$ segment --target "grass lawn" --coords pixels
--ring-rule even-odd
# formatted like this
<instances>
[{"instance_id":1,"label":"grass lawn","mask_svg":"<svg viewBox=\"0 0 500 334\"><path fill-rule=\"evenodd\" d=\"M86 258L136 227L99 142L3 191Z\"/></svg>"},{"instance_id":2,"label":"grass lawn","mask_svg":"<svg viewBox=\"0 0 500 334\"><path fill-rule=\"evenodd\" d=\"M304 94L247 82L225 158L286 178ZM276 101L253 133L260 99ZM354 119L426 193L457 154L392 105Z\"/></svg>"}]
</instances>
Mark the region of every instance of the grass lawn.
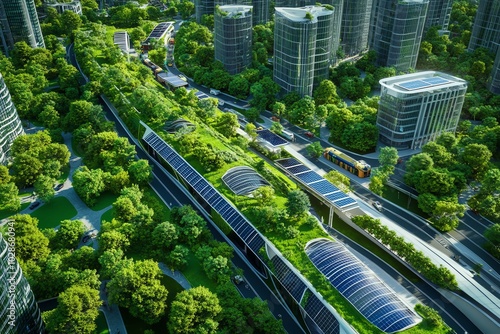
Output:
<instances>
[{"instance_id":1,"label":"grass lawn","mask_svg":"<svg viewBox=\"0 0 500 334\"><path fill-rule=\"evenodd\" d=\"M157 324L150 325L139 319L133 317L127 309L121 308L120 309L121 314L125 324L128 333L144 333L145 330L152 330L156 333L166 333L167 329L166 325L168 318L167 316L170 310L171 303L179 292L183 291L183 288L173 279L168 276L163 275L160 280L165 287L167 288L168 292L166 314Z\"/></svg>"},{"instance_id":2,"label":"grass lawn","mask_svg":"<svg viewBox=\"0 0 500 334\"><path fill-rule=\"evenodd\" d=\"M217 284L208 278L205 273L203 269L199 263L199 261L191 251L188 256L188 263L186 267L182 272L189 282L192 287L204 286L214 292L217 286Z\"/></svg>"},{"instance_id":3,"label":"grass lawn","mask_svg":"<svg viewBox=\"0 0 500 334\"><path fill-rule=\"evenodd\" d=\"M59 225L61 221L66 219L70 219L76 215L77 211L67 198L61 196L53 199L48 203L42 205L35 211L31 213L31 216L38 218L39 222L38 226L40 229L47 228L54 228Z\"/></svg>"},{"instance_id":4,"label":"grass lawn","mask_svg":"<svg viewBox=\"0 0 500 334\"><path fill-rule=\"evenodd\" d=\"M119 195L114 194L110 192L105 192L97 199L97 203L92 207L90 209L94 211L99 211L113 204L116 200L118 196Z\"/></svg>"},{"instance_id":5,"label":"grass lawn","mask_svg":"<svg viewBox=\"0 0 500 334\"><path fill-rule=\"evenodd\" d=\"M98 334L109 334L110 332L107 324L106 319L103 313L101 312L99 312L99 314L96 320L97 330L93 333Z\"/></svg>"},{"instance_id":6,"label":"grass lawn","mask_svg":"<svg viewBox=\"0 0 500 334\"><path fill-rule=\"evenodd\" d=\"M22 204L21 205L19 211L12 211L4 209L0 210L0 219L3 219L11 216L16 214L20 211L24 210L26 208L31 204L29 203L24 203Z\"/></svg>"},{"instance_id":7,"label":"grass lawn","mask_svg":"<svg viewBox=\"0 0 500 334\"><path fill-rule=\"evenodd\" d=\"M101 219L101 224L102 222L102 221L106 221L111 222L111 221L115 216L114 209L111 208L102 214Z\"/></svg>"},{"instance_id":8,"label":"grass lawn","mask_svg":"<svg viewBox=\"0 0 500 334\"><path fill-rule=\"evenodd\" d=\"M384 187L383 197L388 200L395 204L412 212L424 218L428 218L429 215L421 210L418 206L418 201L405 194L402 193L395 189L391 187Z\"/></svg>"}]
</instances>

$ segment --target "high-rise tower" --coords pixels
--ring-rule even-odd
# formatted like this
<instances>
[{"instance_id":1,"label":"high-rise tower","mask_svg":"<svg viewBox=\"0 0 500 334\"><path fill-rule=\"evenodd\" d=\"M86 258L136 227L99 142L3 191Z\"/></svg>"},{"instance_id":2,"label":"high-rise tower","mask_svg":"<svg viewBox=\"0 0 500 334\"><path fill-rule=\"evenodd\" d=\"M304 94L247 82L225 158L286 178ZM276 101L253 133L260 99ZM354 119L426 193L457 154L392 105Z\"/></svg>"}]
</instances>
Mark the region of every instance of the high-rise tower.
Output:
<instances>
[{"instance_id":1,"label":"high-rise tower","mask_svg":"<svg viewBox=\"0 0 500 334\"><path fill-rule=\"evenodd\" d=\"M24 41L33 48L41 47L45 47L44 41L41 30L37 14L34 0L0 0L0 46L1 50L5 55L9 56L9 51L13 48L15 43L20 41Z\"/></svg>"},{"instance_id":2,"label":"high-rise tower","mask_svg":"<svg viewBox=\"0 0 500 334\"><path fill-rule=\"evenodd\" d=\"M0 164L4 164L6 162L11 145L16 137L24 133L23 128L15 107L12 102L10 94L2 76L0 72Z\"/></svg>"},{"instance_id":3,"label":"high-rise tower","mask_svg":"<svg viewBox=\"0 0 500 334\"><path fill-rule=\"evenodd\" d=\"M269 20L270 0L215 0L215 5L245 5L252 6L253 18L253 25L266 24Z\"/></svg>"},{"instance_id":4,"label":"high-rise tower","mask_svg":"<svg viewBox=\"0 0 500 334\"><path fill-rule=\"evenodd\" d=\"M226 70L233 75L241 72L251 65L252 59L252 6L232 5L226 5L224 6L219 6L216 10L214 19L215 59L222 62Z\"/></svg>"},{"instance_id":5,"label":"high-rise tower","mask_svg":"<svg viewBox=\"0 0 500 334\"><path fill-rule=\"evenodd\" d=\"M215 4L215 0L194 0L195 8L195 12L196 22L200 23L203 15L212 15L214 14Z\"/></svg>"},{"instance_id":6,"label":"high-rise tower","mask_svg":"<svg viewBox=\"0 0 500 334\"><path fill-rule=\"evenodd\" d=\"M424 30L427 31L430 27L435 26L440 26L439 30L443 32L448 32L448 28L451 14L453 0L430 0L428 8L426 21Z\"/></svg>"},{"instance_id":7,"label":"high-rise tower","mask_svg":"<svg viewBox=\"0 0 500 334\"><path fill-rule=\"evenodd\" d=\"M43 333L43 324L40 312L28 282L24 276L13 252L15 248L14 237L10 242L8 234L4 235L0 234L0 333L5 334L38 334Z\"/></svg>"},{"instance_id":8,"label":"high-rise tower","mask_svg":"<svg viewBox=\"0 0 500 334\"><path fill-rule=\"evenodd\" d=\"M500 56L498 56L500 49L500 0L480 0L473 26L471 38L468 47L469 51L474 51L476 48L483 47L488 49L496 55L496 58L491 75L489 90L496 94L500 94Z\"/></svg>"},{"instance_id":9,"label":"high-rise tower","mask_svg":"<svg viewBox=\"0 0 500 334\"><path fill-rule=\"evenodd\" d=\"M373 0L373 7L369 43L370 47L376 51L378 65L395 67L399 71L407 71L412 68L415 68L424 27L429 0Z\"/></svg>"},{"instance_id":10,"label":"high-rise tower","mask_svg":"<svg viewBox=\"0 0 500 334\"><path fill-rule=\"evenodd\" d=\"M346 56L353 56L360 53L368 48L368 39L372 6L373 0L358 0L356 1L344 1L340 34L340 44Z\"/></svg>"},{"instance_id":11,"label":"high-rise tower","mask_svg":"<svg viewBox=\"0 0 500 334\"><path fill-rule=\"evenodd\" d=\"M296 91L300 96L312 95L313 86L328 77L328 70L332 52L334 11L321 6L309 6L298 8L276 8L274 39L274 68L273 73L275 82L282 87L284 91L289 92Z\"/></svg>"}]
</instances>

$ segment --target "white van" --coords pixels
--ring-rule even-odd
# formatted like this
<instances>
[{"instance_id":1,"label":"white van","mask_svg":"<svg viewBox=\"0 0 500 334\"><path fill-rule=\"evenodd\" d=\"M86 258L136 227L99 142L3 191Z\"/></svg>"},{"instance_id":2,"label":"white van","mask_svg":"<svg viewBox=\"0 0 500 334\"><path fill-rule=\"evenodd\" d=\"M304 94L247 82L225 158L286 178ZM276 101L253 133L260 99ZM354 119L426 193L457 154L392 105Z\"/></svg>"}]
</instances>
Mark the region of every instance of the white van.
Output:
<instances>
[{"instance_id":1,"label":"white van","mask_svg":"<svg viewBox=\"0 0 500 334\"><path fill-rule=\"evenodd\" d=\"M221 94L220 93L220 90L215 89L211 88L210 90L210 94L217 95Z\"/></svg>"},{"instance_id":2,"label":"white van","mask_svg":"<svg viewBox=\"0 0 500 334\"><path fill-rule=\"evenodd\" d=\"M291 141L295 141L295 137L293 133L287 130L283 129L281 133L281 137L282 136L286 138Z\"/></svg>"}]
</instances>

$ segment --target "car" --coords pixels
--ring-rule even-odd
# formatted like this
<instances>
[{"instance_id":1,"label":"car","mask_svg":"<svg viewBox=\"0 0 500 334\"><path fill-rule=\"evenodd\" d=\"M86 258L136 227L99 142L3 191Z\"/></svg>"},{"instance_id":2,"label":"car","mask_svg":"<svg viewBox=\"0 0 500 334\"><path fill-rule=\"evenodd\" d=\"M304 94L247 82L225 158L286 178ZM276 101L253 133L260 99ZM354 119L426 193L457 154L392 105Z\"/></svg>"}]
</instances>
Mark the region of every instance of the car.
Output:
<instances>
[{"instance_id":1,"label":"car","mask_svg":"<svg viewBox=\"0 0 500 334\"><path fill-rule=\"evenodd\" d=\"M374 203L373 201L373 205L378 211L382 211L382 206L380 202L379 201L375 201Z\"/></svg>"},{"instance_id":2,"label":"car","mask_svg":"<svg viewBox=\"0 0 500 334\"><path fill-rule=\"evenodd\" d=\"M177 76L182 80L187 82L187 78L183 75L182 76L181 74Z\"/></svg>"},{"instance_id":3,"label":"car","mask_svg":"<svg viewBox=\"0 0 500 334\"><path fill-rule=\"evenodd\" d=\"M58 191L62 189L64 185L65 184L59 184L55 186L54 189L56 191Z\"/></svg>"},{"instance_id":4,"label":"car","mask_svg":"<svg viewBox=\"0 0 500 334\"><path fill-rule=\"evenodd\" d=\"M38 201L34 202L29 206L30 211L31 210L32 210L38 207L41 203Z\"/></svg>"},{"instance_id":5,"label":"car","mask_svg":"<svg viewBox=\"0 0 500 334\"><path fill-rule=\"evenodd\" d=\"M82 238L82 243L87 243L90 239L91 238L90 235L87 235Z\"/></svg>"},{"instance_id":6,"label":"car","mask_svg":"<svg viewBox=\"0 0 500 334\"><path fill-rule=\"evenodd\" d=\"M242 283L243 282L244 282L243 276L242 278L240 275L237 275L233 277L233 279L234 283L238 285Z\"/></svg>"},{"instance_id":7,"label":"car","mask_svg":"<svg viewBox=\"0 0 500 334\"><path fill-rule=\"evenodd\" d=\"M272 115L271 120L275 122L280 122L280 119L278 117L274 116L273 117Z\"/></svg>"},{"instance_id":8,"label":"car","mask_svg":"<svg viewBox=\"0 0 500 334\"><path fill-rule=\"evenodd\" d=\"M310 138L313 138L314 137L314 133L310 132L311 131L307 131L303 134L306 136Z\"/></svg>"}]
</instances>

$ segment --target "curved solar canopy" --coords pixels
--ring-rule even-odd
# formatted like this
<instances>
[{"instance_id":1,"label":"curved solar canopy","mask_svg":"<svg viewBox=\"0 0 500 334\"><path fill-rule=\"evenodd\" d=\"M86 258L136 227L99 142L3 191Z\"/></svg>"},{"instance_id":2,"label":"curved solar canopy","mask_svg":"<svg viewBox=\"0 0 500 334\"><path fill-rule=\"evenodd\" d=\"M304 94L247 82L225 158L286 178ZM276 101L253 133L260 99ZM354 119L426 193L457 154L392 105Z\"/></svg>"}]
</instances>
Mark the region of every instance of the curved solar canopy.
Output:
<instances>
[{"instance_id":1,"label":"curved solar canopy","mask_svg":"<svg viewBox=\"0 0 500 334\"><path fill-rule=\"evenodd\" d=\"M245 195L249 194L260 187L265 186L270 184L256 172L256 171L249 167L245 166L238 166L230 169L221 177L223 181L235 194L240 195Z\"/></svg>"},{"instance_id":2,"label":"curved solar canopy","mask_svg":"<svg viewBox=\"0 0 500 334\"><path fill-rule=\"evenodd\" d=\"M330 282L360 313L381 330L388 333L398 332L409 328L419 323L421 319L408 307L368 268L340 243L325 239L315 239L306 245L305 252L316 267Z\"/></svg>"}]
</instances>

